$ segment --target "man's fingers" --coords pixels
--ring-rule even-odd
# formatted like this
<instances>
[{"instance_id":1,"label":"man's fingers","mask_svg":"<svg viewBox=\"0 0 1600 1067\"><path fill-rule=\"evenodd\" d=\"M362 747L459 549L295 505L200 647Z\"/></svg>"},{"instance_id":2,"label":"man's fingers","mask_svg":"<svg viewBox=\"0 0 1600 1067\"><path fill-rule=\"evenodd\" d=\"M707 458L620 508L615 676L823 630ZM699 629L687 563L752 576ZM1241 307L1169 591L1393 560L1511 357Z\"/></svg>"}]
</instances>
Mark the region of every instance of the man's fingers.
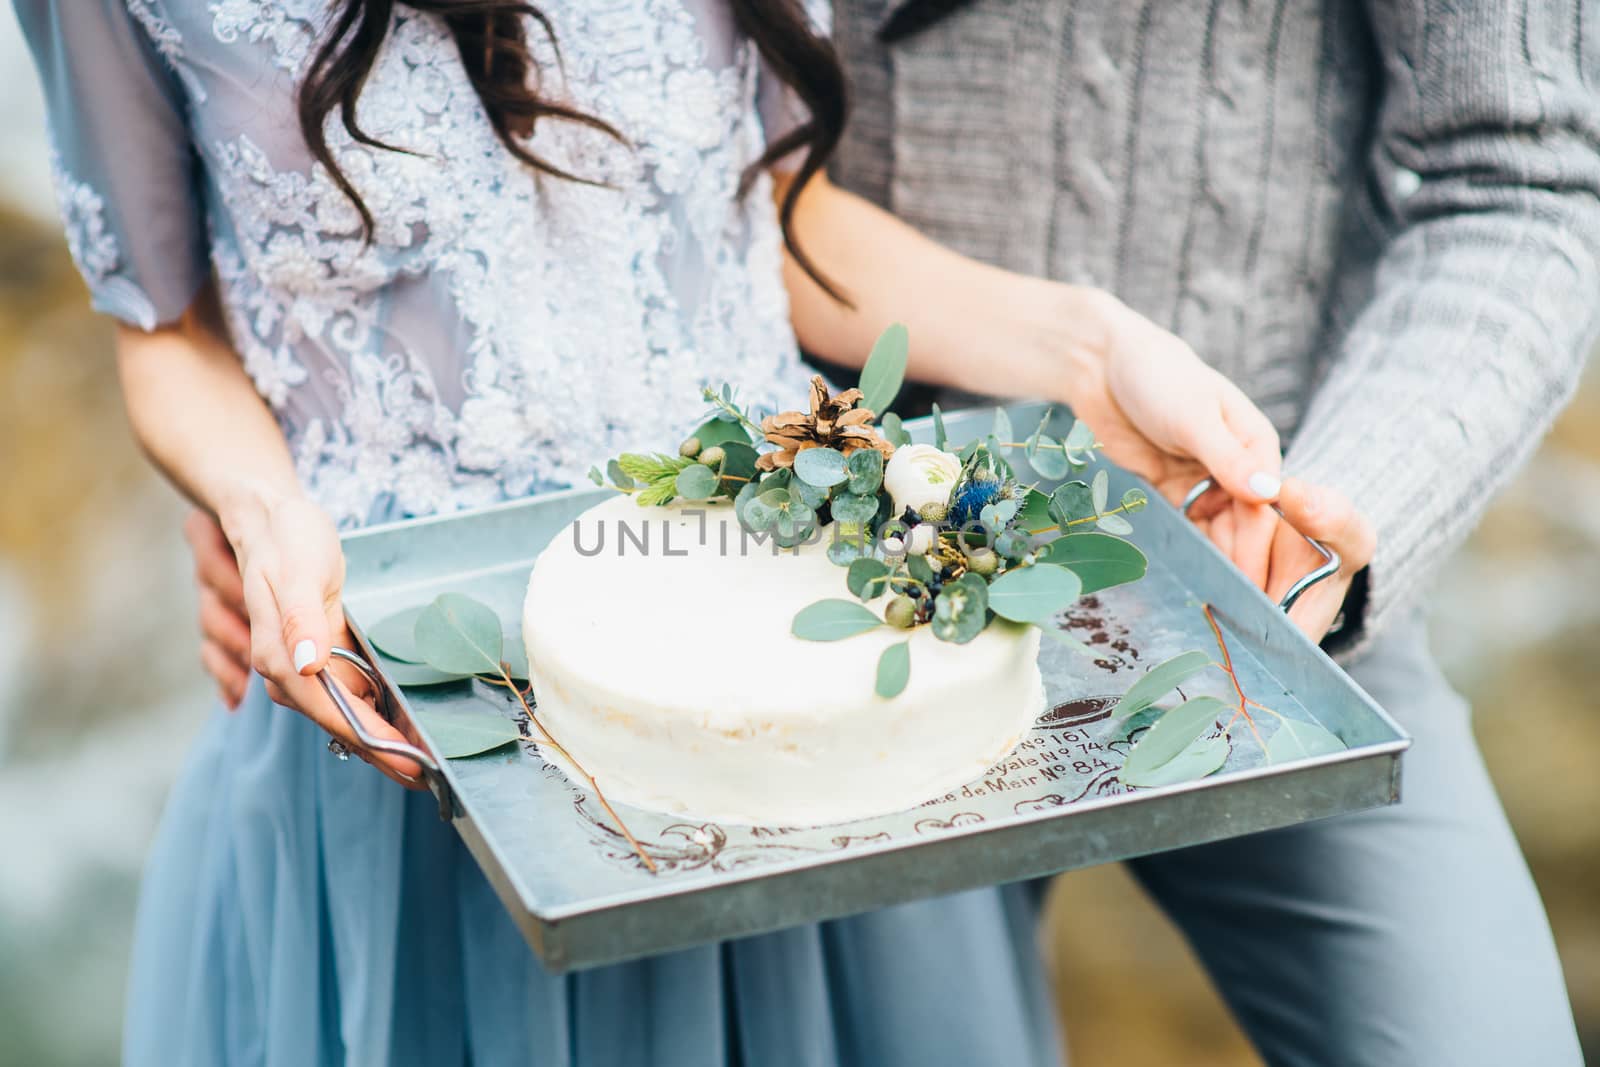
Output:
<instances>
[{"instance_id":1,"label":"man's fingers","mask_svg":"<svg viewBox=\"0 0 1600 1067\"><path fill-rule=\"evenodd\" d=\"M1284 481L1279 503L1286 521L1303 535L1325 543L1340 554L1345 572L1352 573L1370 563L1376 544L1376 535L1371 525L1343 493L1327 487L1315 486L1296 477Z\"/></svg>"},{"instance_id":2,"label":"man's fingers","mask_svg":"<svg viewBox=\"0 0 1600 1067\"><path fill-rule=\"evenodd\" d=\"M225 652L236 661L242 670L248 670L250 658L250 628L246 617L225 604L220 596L210 587L202 587L199 592L199 622L203 638L218 645Z\"/></svg>"},{"instance_id":3,"label":"man's fingers","mask_svg":"<svg viewBox=\"0 0 1600 1067\"><path fill-rule=\"evenodd\" d=\"M215 522L206 513L196 510L184 524L185 537L194 556L196 579L201 586L213 589L225 603L238 612L244 612L242 580L236 558Z\"/></svg>"},{"instance_id":4,"label":"man's fingers","mask_svg":"<svg viewBox=\"0 0 1600 1067\"><path fill-rule=\"evenodd\" d=\"M229 710L235 710L242 701L249 679L248 671L228 652L212 641L208 640L202 643L200 654L202 666L218 685L219 692Z\"/></svg>"}]
</instances>

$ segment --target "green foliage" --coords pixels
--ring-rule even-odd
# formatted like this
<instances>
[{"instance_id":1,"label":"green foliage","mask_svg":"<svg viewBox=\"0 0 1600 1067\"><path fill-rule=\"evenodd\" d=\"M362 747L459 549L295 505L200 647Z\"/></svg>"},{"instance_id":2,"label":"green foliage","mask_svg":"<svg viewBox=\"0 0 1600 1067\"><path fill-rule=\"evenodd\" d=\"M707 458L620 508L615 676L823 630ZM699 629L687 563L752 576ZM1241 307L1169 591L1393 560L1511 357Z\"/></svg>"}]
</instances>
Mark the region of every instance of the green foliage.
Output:
<instances>
[{"instance_id":1,"label":"green foliage","mask_svg":"<svg viewBox=\"0 0 1600 1067\"><path fill-rule=\"evenodd\" d=\"M1275 732L1266 742L1266 755L1271 762L1281 762L1307 758L1345 750L1347 746L1341 739L1319 725L1305 721L1283 718Z\"/></svg>"},{"instance_id":2,"label":"green foliage","mask_svg":"<svg viewBox=\"0 0 1600 1067\"><path fill-rule=\"evenodd\" d=\"M636 503L643 507L664 505L672 501L677 493L676 476L672 475L654 482L644 489L638 491L635 497Z\"/></svg>"},{"instance_id":3,"label":"green foliage","mask_svg":"<svg viewBox=\"0 0 1600 1067\"><path fill-rule=\"evenodd\" d=\"M1003 407L995 407L993 426L990 433L991 447L995 447L998 451L1002 443L1013 441L1013 430L1009 416Z\"/></svg>"},{"instance_id":4,"label":"green foliage","mask_svg":"<svg viewBox=\"0 0 1600 1067\"><path fill-rule=\"evenodd\" d=\"M1133 526L1120 515L1107 513L1099 516L1096 522L1096 527L1100 530L1112 535L1125 536L1133 533Z\"/></svg>"},{"instance_id":5,"label":"green foliage","mask_svg":"<svg viewBox=\"0 0 1600 1067\"><path fill-rule=\"evenodd\" d=\"M881 621L874 613L857 602L835 598L830 598L810 604L797 613L791 624L791 632L801 639L815 641L833 641L850 637L881 625Z\"/></svg>"},{"instance_id":6,"label":"green foliage","mask_svg":"<svg viewBox=\"0 0 1600 1067\"><path fill-rule=\"evenodd\" d=\"M1148 504L1148 497L1144 490L1138 487L1132 487L1124 492L1121 502L1121 506L1126 513L1133 513L1143 509Z\"/></svg>"},{"instance_id":7,"label":"green foliage","mask_svg":"<svg viewBox=\"0 0 1600 1067\"><path fill-rule=\"evenodd\" d=\"M1109 472L1102 468L1094 474L1091 484L1091 495L1094 514L1100 514L1107 511L1109 483Z\"/></svg>"},{"instance_id":8,"label":"green foliage","mask_svg":"<svg viewBox=\"0 0 1600 1067\"><path fill-rule=\"evenodd\" d=\"M877 695L887 699L899 695L908 683L910 666L908 641L901 641L886 648L880 656L877 668L875 688Z\"/></svg>"},{"instance_id":9,"label":"green foliage","mask_svg":"<svg viewBox=\"0 0 1600 1067\"><path fill-rule=\"evenodd\" d=\"M1119 773L1120 780L1126 785L1149 788L1202 779L1220 769L1226 761L1229 751L1229 738L1221 734L1206 736L1202 735L1191 742L1169 761L1148 769L1137 763L1131 772L1125 764Z\"/></svg>"},{"instance_id":10,"label":"green foliage","mask_svg":"<svg viewBox=\"0 0 1600 1067\"><path fill-rule=\"evenodd\" d=\"M850 562L846 576L847 587L852 594L864 601L869 601L882 594L887 587L886 578L891 570L888 564L875 558L863 557Z\"/></svg>"},{"instance_id":11,"label":"green foliage","mask_svg":"<svg viewBox=\"0 0 1600 1067\"><path fill-rule=\"evenodd\" d=\"M1086 532L1060 536L1046 545L1039 557L1039 561L1066 566L1078 576L1082 584L1080 596L1141 579L1147 571L1148 562L1144 554L1130 542L1100 533Z\"/></svg>"},{"instance_id":12,"label":"green foliage","mask_svg":"<svg viewBox=\"0 0 1600 1067\"><path fill-rule=\"evenodd\" d=\"M503 715L487 709L456 709L447 711L429 707L412 708L412 715L432 743L433 750L445 758L455 759L480 754L514 742L522 736L517 724Z\"/></svg>"},{"instance_id":13,"label":"green foliage","mask_svg":"<svg viewBox=\"0 0 1600 1067\"><path fill-rule=\"evenodd\" d=\"M874 448L862 448L857 450L848 457L846 464L848 479L848 491L853 494L869 497L874 496L882 486L884 463L883 454Z\"/></svg>"},{"instance_id":14,"label":"green foliage","mask_svg":"<svg viewBox=\"0 0 1600 1067\"><path fill-rule=\"evenodd\" d=\"M376 664L387 679L397 685L404 687L420 687L457 682L471 677L471 675L441 671L424 663L414 663L393 659L380 653Z\"/></svg>"},{"instance_id":15,"label":"green foliage","mask_svg":"<svg viewBox=\"0 0 1600 1067\"><path fill-rule=\"evenodd\" d=\"M796 477L814 487L828 488L839 484L847 480L846 458L840 451L826 447L804 449L796 454L793 467Z\"/></svg>"},{"instance_id":16,"label":"green foliage","mask_svg":"<svg viewBox=\"0 0 1600 1067\"><path fill-rule=\"evenodd\" d=\"M878 511L878 501L876 496L863 496L852 493L841 492L834 495L831 501L831 509L834 520L855 524L870 524Z\"/></svg>"},{"instance_id":17,"label":"green foliage","mask_svg":"<svg viewBox=\"0 0 1600 1067\"><path fill-rule=\"evenodd\" d=\"M604 478L601 472L597 466L591 466L588 472L588 478L597 486L604 486Z\"/></svg>"},{"instance_id":18,"label":"green foliage","mask_svg":"<svg viewBox=\"0 0 1600 1067\"><path fill-rule=\"evenodd\" d=\"M954 582L946 582L935 599L931 628L934 636L941 640L958 644L969 642L983 630L987 622L988 588L982 577L969 573Z\"/></svg>"},{"instance_id":19,"label":"green foliage","mask_svg":"<svg viewBox=\"0 0 1600 1067\"><path fill-rule=\"evenodd\" d=\"M1175 758L1215 724L1216 720L1230 712L1229 706L1215 696L1196 696L1161 715L1130 751L1121 771L1122 780L1129 784L1139 784L1139 780Z\"/></svg>"},{"instance_id":20,"label":"green foliage","mask_svg":"<svg viewBox=\"0 0 1600 1067\"><path fill-rule=\"evenodd\" d=\"M708 467L699 463L693 463L678 473L674 481L676 496L689 500L705 500L717 494L719 486L719 480L716 473Z\"/></svg>"},{"instance_id":21,"label":"green foliage","mask_svg":"<svg viewBox=\"0 0 1600 1067\"><path fill-rule=\"evenodd\" d=\"M614 458L607 462L607 475L614 486L622 490L632 489L636 483L623 469L619 461Z\"/></svg>"},{"instance_id":22,"label":"green foliage","mask_svg":"<svg viewBox=\"0 0 1600 1067\"><path fill-rule=\"evenodd\" d=\"M751 435L747 426L736 418L720 412L702 423L691 435L699 440L703 449L730 443L740 444L748 447L751 443Z\"/></svg>"},{"instance_id":23,"label":"green foliage","mask_svg":"<svg viewBox=\"0 0 1600 1067\"><path fill-rule=\"evenodd\" d=\"M859 386L863 394L861 405L880 415L889 409L903 384L908 358L909 333L903 324L895 323L885 329L876 341L860 376Z\"/></svg>"},{"instance_id":24,"label":"green foliage","mask_svg":"<svg viewBox=\"0 0 1600 1067\"><path fill-rule=\"evenodd\" d=\"M946 449L948 440L941 410L937 403L932 403L931 408L931 414L934 430L934 442L936 447L942 450Z\"/></svg>"},{"instance_id":25,"label":"green foliage","mask_svg":"<svg viewBox=\"0 0 1600 1067\"><path fill-rule=\"evenodd\" d=\"M503 632L499 617L490 607L462 594L446 593L440 595L417 615L414 626L415 647L424 662L438 670L450 673L500 675L503 646Z\"/></svg>"},{"instance_id":26,"label":"green foliage","mask_svg":"<svg viewBox=\"0 0 1600 1067\"><path fill-rule=\"evenodd\" d=\"M1063 442L1063 450L1069 463L1074 470L1082 470L1089 462L1093 451L1099 447L1091 429L1080 420L1075 420Z\"/></svg>"},{"instance_id":27,"label":"green foliage","mask_svg":"<svg viewBox=\"0 0 1600 1067\"><path fill-rule=\"evenodd\" d=\"M1198 650L1190 650L1157 664L1131 686L1111 712L1113 718L1133 715L1152 705L1190 677L1211 664L1212 660L1208 653Z\"/></svg>"},{"instance_id":28,"label":"green foliage","mask_svg":"<svg viewBox=\"0 0 1600 1067\"><path fill-rule=\"evenodd\" d=\"M892 411L880 414L877 420L881 435L892 445L896 447L911 443L911 436L904 428L900 417Z\"/></svg>"},{"instance_id":29,"label":"green foliage","mask_svg":"<svg viewBox=\"0 0 1600 1067\"><path fill-rule=\"evenodd\" d=\"M652 483L664 478L673 477L694 461L680 456L668 456L664 454L624 453L615 459L624 474L637 481Z\"/></svg>"},{"instance_id":30,"label":"green foliage","mask_svg":"<svg viewBox=\"0 0 1600 1067\"><path fill-rule=\"evenodd\" d=\"M416 645L414 631L417 618L426 610L427 605L421 605L398 612L375 623L365 632L369 642L381 653L393 659L409 663L423 663L423 658Z\"/></svg>"},{"instance_id":31,"label":"green foliage","mask_svg":"<svg viewBox=\"0 0 1600 1067\"><path fill-rule=\"evenodd\" d=\"M934 578L934 573L930 564L924 556L916 555L908 555L905 559L906 568L911 577L925 585L931 583Z\"/></svg>"},{"instance_id":32,"label":"green foliage","mask_svg":"<svg viewBox=\"0 0 1600 1067\"><path fill-rule=\"evenodd\" d=\"M1093 494L1089 485L1081 480L1073 480L1062 484L1053 491L1049 500L1049 516L1065 531L1067 524L1091 518L1097 513L1093 500Z\"/></svg>"},{"instance_id":33,"label":"green foliage","mask_svg":"<svg viewBox=\"0 0 1600 1067\"><path fill-rule=\"evenodd\" d=\"M1064 567L1047 563L1036 563L1032 565L1009 569L994 579L987 588L987 605L996 615L1018 622L1044 624L1071 605L1080 594L1081 584L1077 575Z\"/></svg>"}]
</instances>

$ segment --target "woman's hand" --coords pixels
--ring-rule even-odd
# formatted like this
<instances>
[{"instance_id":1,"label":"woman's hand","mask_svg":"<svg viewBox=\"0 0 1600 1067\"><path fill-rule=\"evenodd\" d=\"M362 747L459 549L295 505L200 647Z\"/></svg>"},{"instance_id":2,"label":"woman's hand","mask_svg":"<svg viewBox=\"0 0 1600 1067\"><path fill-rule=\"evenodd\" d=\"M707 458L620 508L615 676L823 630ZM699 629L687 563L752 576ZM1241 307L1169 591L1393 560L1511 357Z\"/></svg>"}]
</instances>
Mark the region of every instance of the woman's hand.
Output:
<instances>
[{"instance_id":1,"label":"woman's hand","mask_svg":"<svg viewBox=\"0 0 1600 1067\"><path fill-rule=\"evenodd\" d=\"M239 653L247 647L249 668L263 676L271 700L301 712L393 780L420 789L419 768L412 760L365 750L314 676L326 666L347 695L369 733L392 740L406 739L367 702L368 684L358 670L329 657L333 644L352 647L341 604L344 563L335 526L323 511L301 493L282 495L252 491L239 494L225 511L221 527L203 512L189 518L184 529L195 555L201 590L202 659L231 707L237 706L248 680Z\"/></svg>"}]
</instances>

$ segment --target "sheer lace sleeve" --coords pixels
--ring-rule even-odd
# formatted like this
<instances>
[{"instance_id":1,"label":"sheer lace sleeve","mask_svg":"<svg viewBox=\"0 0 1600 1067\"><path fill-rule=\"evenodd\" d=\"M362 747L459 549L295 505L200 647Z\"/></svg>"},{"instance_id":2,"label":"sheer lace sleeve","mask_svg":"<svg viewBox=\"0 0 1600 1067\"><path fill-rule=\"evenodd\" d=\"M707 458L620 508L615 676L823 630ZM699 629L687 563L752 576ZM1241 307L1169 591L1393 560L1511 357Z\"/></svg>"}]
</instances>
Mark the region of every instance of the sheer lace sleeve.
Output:
<instances>
[{"instance_id":1,"label":"sheer lace sleeve","mask_svg":"<svg viewBox=\"0 0 1600 1067\"><path fill-rule=\"evenodd\" d=\"M96 309L147 330L174 319L187 307L208 272L203 209L196 179L196 162L188 134L183 72L179 71L176 39L156 0L17 0L18 17L39 70L48 110L54 154L52 162L58 202L71 254L87 283Z\"/></svg>"}]
</instances>

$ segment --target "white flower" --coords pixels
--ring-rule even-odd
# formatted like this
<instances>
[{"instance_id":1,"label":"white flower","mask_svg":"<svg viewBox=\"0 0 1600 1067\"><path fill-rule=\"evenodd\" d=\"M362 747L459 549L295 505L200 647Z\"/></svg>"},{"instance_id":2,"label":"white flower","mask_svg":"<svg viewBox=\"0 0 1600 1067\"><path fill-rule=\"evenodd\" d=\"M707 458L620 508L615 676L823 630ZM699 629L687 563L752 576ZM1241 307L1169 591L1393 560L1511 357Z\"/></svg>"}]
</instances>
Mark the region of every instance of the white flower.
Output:
<instances>
[{"instance_id":1,"label":"white flower","mask_svg":"<svg viewBox=\"0 0 1600 1067\"><path fill-rule=\"evenodd\" d=\"M911 555L925 555L933 549L937 539L937 527L931 523L921 523L911 528L905 540L905 551Z\"/></svg>"},{"instance_id":2,"label":"white flower","mask_svg":"<svg viewBox=\"0 0 1600 1067\"><path fill-rule=\"evenodd\" d=\"M909 508L919 513L928 504L947 504L962 467L957 456L927 444L910 444L897 447L884 469L883 484L892 497L896 517Z\"/></svg>"}]
</instances>

